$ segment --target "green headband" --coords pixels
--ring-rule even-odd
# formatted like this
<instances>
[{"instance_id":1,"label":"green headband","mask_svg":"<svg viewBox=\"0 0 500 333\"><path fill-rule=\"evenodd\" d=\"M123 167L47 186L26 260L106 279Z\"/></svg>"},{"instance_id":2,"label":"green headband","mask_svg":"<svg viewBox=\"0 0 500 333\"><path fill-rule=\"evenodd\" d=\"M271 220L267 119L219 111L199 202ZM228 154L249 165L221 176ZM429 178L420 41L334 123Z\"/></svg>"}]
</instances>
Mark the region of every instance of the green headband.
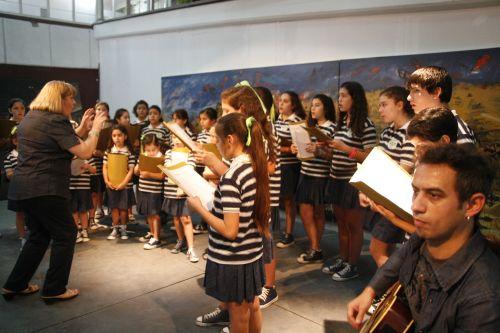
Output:
<instances>
[{"instance_id":1,"label":"green headband","mask_svg":"<svg viewBox=\"0 0 500 333\"><path fill-rule=\"evenodd\" d=\"M17 126L14 126L11 130L10 135L12 136L16 134L17 130Z\"/></svg>"},{"instance_id":2,"label":"green headband","mask_svg":"<svg viewBox=\"0 0 500 333\"><path fill-rule=\"evenodd\" d=\"M245 86L250 88L254 93L258 99L265 114L267 115L267 109L265 106L263 101L260 96L257 92L251 85L247 80L243 80L235 85L235 87L241 87ZM275 111L274 106L274 102L273 105L271 106L270 115L270 119L272 123L274 120Z\"/></svg>"},{"instance_id":3,"label":"green headband","mask_svg":"<svg viewBox=\"0 0 500 333\"><path fill-rule=\"evenodd\" d=\"M255 121L255 119L254 117L250 117L248 118L247 118L245 122L246 122L247 132L248 133L247 136L246 146L250 146L251 142L251 131L252 125Z\"/></svg>"}]
</instances>

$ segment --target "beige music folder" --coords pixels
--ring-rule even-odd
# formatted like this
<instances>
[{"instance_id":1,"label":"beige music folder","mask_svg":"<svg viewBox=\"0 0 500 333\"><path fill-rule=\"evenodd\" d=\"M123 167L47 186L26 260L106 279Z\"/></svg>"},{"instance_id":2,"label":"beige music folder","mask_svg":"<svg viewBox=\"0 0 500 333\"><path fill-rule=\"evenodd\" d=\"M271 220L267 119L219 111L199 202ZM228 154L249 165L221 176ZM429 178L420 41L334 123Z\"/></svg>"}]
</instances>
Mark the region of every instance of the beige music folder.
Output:
<instances>
[{"instance_id":1,"label":"beige music folder","mask_svg":"<svg viewBox=\"0 0 500 333\"><path fill-rule=\"evenodd\" d=\"M195 171L193 167L184 162L166 167L162 165L157 166L167 175L168 179L172 181L190 197L198 197L205 208L210 211L213 207L213 204L215 188L211 184Z\"/></svg>"},{"instance_id":2,"label":"beige music folder","mask_svg":"<svg viewBox=\"0 0 500 333\"><path fill-rule=\"evenodd\" d=\"M413 221L411 206L413 194L412 181L412 176L405 170L379 147L375 147L366 158L362 164L358 166L357 170L350 180L350 183L366 195L376 203L381 205L394 213L402 219L409 222Z\"/></svg>"},{"instance_id":3,"label":"beige music folder","mask_svg":"<svg viewBox=\"0 0 500 333\"><path fill-rule=\"evenodd\" d=\"M181 141L183 142L186 147L193 151L197 150L198 148L195 142L179 125L174 122L164 122L163 124Z\"/></svg>"},{"instance_id":4,"label":"beige music folder","mask_svg":"<svg viewBox=\"0 0 500 333\"><path fill-rule=\"evenodd\" d=\"M110 182L115 186L121 184L126 177L128 172L128 155L115 153L107 153L107 157L108 177Z\"/></svg>"},{"instance_id":5,"label":"beige music folder","mask_svg":"<svg viewBox=\"0 0 500 333\"><path fill-rule=\"evenodd\" d=\"M219 160L222 160L222 156L220 152L217 147L217 145L212 143L206 143L202 145L204 150L208 152L210 152L214 154Z\"/></svg>"},{"instance_id":6,"label":"beige music folder","mask_svg":"<svg viewBox=\"0 0 500 333\"><path fill-rule=\"evenodd\" d=\"M310 137L315 137L317 141L322 142L327 142L332 140L334 140L324 133L319 129L315 127L302 126L304 127L304 128L308 133Z\"/></svg>"},{"instance_id":7,"label":"beige music folder","mask_svg":"<svg viewBox=\"0 0 500 333\"><path fill-rule=\"evenodd\" d=\"M164 156L158 157L153 157L147 156L143 154L139 154L139 168L142 172L143 171L154 173L158 173L162 171L156 166L159 164L163 164L164 162Z\"/></svg>"}]
</instances>

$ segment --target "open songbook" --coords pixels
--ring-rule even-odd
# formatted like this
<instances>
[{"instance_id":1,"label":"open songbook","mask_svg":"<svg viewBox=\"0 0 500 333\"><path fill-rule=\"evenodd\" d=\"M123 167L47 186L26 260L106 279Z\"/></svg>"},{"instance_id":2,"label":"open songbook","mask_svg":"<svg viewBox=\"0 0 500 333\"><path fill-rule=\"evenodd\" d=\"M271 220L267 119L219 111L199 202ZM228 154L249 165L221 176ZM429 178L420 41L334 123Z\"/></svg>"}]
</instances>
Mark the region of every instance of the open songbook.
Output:
<instances>
[{"instance_id":1,"label":"open songbook","mask_svg":"<svg viewBox=\"0 0 500 333\"><path fill-rule=\"evenodd\" d=\"M184 129L182 129L179 125L174 122L164 122L163 124L181 141L183 142L186 147L193 151L197 150L198 148L194 140L188 135Z\"/></svg>"},{"instance_id":2,"label":"open songbook","mask_svg":"<svg viewBox=\"0 0 500 333\"><path fill-rule=\"evenodd\" d=\"M413 195L412 180L412 176L405 170L379 147L375 147L366 158L362 164L357 166L359 167L349 182L376 203L381 205L394 213L402 219L409 222L413 221L411 208Z\"/></svg>"},{"instance_id":3,"label":"open songbook","mask_svg":"<svg viewBox=\"0 0 500 333\"><path fill-rule=\"evenodd\" d=\"M296 123L290 123L289 127L292 138L293 143L297 146L298 151L297 156L298 159L303 160L314 158L314 153L307 152L306 149L307 145L311 143L311 140L309 134L303 126L306 123L302 122L298 122Z\"/></svg>"},{"instance_id":4,"label":"open songbook","mask_svg":"<svg viewBox=\"0 0 500 333\"><path fill-rule=\"evenodd\" d=\"M315 127L311 127L303 125L304 128L308 133L310 137L315 137L317 141L322 142L327 142L333 140L329 136L324 133L319 129Z\"/></svg>"},{"instance_id":5,"label":"open songbook","mask_svg":"<svg viewBox=\"0 0 500 333\"><path fill-rule=\"evenodd\" d=\"M210 211L212 210L214 197L215 188L206 180L194 170L192 166L184 162L183 162L167 167L158 164L158 168L167 175L169 181L172 181L190 197L198 197L205 208Z\"/></svg>"}]
</instances>

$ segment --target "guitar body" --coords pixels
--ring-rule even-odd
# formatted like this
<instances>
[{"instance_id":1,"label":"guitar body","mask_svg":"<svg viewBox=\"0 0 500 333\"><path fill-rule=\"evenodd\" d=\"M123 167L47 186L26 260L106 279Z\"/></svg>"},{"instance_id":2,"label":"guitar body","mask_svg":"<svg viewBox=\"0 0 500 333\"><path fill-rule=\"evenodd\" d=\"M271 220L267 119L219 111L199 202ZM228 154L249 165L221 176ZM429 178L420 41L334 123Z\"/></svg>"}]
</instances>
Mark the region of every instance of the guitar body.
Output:
<instances>
[{"instance_id":1,"label":"guitar body","mask_svg":"<svg viewBox=\"0 0 500 333\"><path fill-rule=\"evenodd\" d=\"M403 299L403 294L404 292L400 283L399 282L395 284L388 290L387 295L377 308L371 317L363 326L360 332L363 333L408 333L413 332L414 324L410 310Z\"/></svg>"}]
</instances>

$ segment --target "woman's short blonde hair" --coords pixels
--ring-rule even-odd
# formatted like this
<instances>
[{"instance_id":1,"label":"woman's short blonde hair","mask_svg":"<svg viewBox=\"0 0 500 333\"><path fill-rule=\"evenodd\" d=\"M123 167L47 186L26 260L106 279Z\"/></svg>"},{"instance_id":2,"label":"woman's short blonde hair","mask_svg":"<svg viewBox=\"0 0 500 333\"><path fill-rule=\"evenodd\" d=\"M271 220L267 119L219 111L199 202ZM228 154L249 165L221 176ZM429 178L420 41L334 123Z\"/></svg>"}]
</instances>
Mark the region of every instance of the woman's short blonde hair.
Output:
<instances>
[{"instance_id":1,"label":"woman's short blonde hair","mask_svg":"<svg viewBox=\"0 0 500 333\"><path fill-rule=\"evenodd\" d=\"M36 97L31 103L29 108L32 110L47 111L57 113L62 113L62 100L69 96L76 97L76 88L72 85L66 82L62 81L54 81L47 82Z\"/></svg>"}]
</instances>

